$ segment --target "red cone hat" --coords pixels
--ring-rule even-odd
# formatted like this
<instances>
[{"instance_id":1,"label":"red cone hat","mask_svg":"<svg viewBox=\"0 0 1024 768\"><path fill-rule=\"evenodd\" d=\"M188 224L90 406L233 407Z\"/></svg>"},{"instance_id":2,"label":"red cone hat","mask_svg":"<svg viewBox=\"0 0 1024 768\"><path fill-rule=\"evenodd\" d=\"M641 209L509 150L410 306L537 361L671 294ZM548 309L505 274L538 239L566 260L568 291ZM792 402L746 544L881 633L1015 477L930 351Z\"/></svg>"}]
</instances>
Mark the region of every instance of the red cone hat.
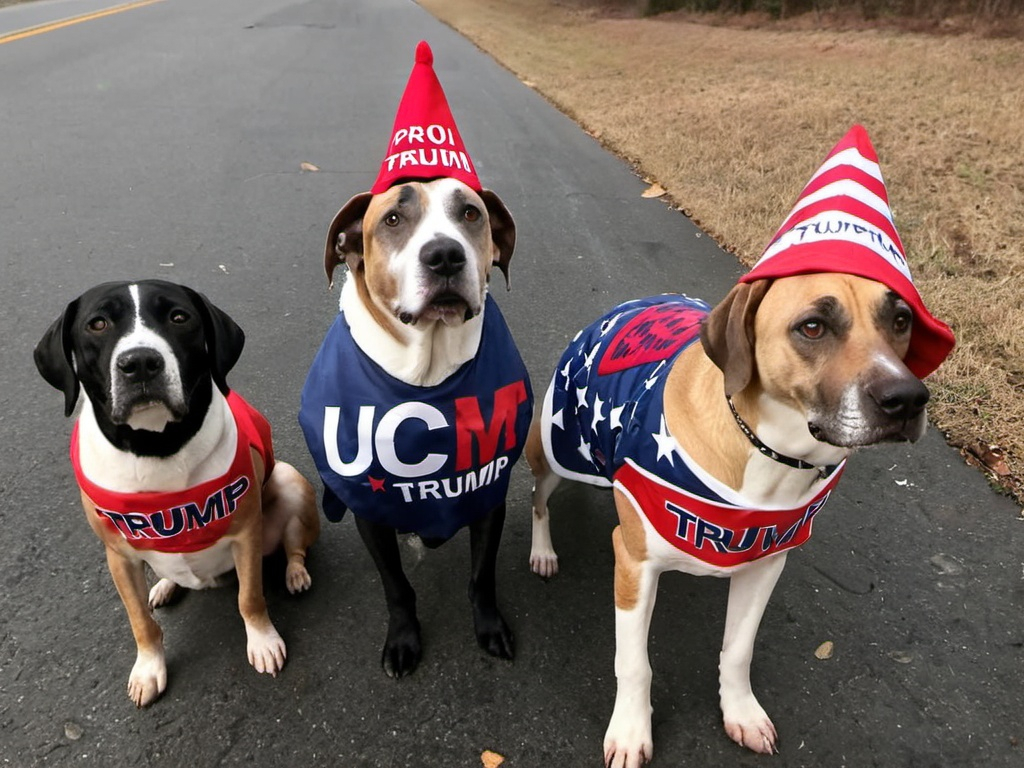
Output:
<instances>
[{"instance_id":1,"label":"red cone hat","mask_svg":"<svg viewBox=\"0 0 1024 768\"><path fill-rule=\"evenodd\" d=\"M458 179L478 192L482 188L451 113L443 90L433 68L433 54L428 44L422 40L416 48L415 62L397 112L388 149L376 181L370 192L378 195L397 183L415 180L424 181L447 177Z\"/></svg>"},{"instance_id":2,"label":"red cone hat","mask_svg":"<svg viewBox=\"0 0 1024 768\"><path fill-rule=\"evenodd\" d=\"M833 272L857 275L884 283L909 304L914 314L911 340L905 363L916 376L923 378L935 370L950 353L955 342L952 330L926 309L911 277L903 245L896 231L876 153L864 128L856 124L832 150L801 193L793 209L751 271L741 278L741 282L811 273Z\"/></svg>"}]
</instances>

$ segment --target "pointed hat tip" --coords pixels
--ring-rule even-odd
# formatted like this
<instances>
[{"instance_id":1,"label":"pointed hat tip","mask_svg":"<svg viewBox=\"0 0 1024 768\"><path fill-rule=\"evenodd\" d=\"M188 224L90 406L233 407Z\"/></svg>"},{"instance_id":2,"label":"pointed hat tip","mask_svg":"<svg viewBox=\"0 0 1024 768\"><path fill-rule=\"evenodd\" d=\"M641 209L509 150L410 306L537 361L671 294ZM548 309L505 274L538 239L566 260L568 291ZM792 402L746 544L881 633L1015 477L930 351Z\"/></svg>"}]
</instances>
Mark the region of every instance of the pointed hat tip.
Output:
<instances>
[{"instance_id":1,"label":"pointed hat tip","mask_svg":"<svg viewBox=\"0 0 1024 768\"><path fill-rule=\"evenodd\" d=\"M431 48L426 41L420 41L417 46L415 54L415 63L427 65L429 66L433 64L433 56Z\"/></svg>"}]
</instances>

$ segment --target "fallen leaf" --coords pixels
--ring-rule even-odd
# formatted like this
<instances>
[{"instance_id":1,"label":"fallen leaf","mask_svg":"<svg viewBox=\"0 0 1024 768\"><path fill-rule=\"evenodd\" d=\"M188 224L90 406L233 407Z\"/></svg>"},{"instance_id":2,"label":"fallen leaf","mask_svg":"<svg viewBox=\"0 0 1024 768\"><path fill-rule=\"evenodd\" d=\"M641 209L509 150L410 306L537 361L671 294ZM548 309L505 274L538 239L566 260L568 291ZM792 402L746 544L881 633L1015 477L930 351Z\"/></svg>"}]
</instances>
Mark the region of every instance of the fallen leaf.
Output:
<instances>
[{"instance_id":1,"label":"fallen leaf","mask_svg":"<svg viewBox=\"0 0 1024 768\"><path fill-rule=\"evenodd\" d=\"M894 661L901 664L910 664L913 660L913 656L909 653L902 651L891 651L888 655Z\"/></svg>"},{"instance_id":2,"label":"fallen leaf","mask_svg":"<svg viewBox=\"0 0 1024 768\"><path fill-rule=\"evenodd\" d=\"M834 642L829 640L824 642L815 650L814 655L820 660L826 660L832 658L834 651Z\"/></svg>"},{"instance_id":3,"label":"fallen leaf","mask_svg":"<svg viewBox=\"0 0 1024 768\"><path fill-rule=\"evenodd\" d=\"M504 762L505 758L501 755L490 750L485 750L481 756L482 763L485 768L497 768Z\"/></svg>"},{"instance_id":4,"label":"fallen leaf","mask_svg":"<svg viewBox=\"0 0 1024 768\"><path fill-rule=\"evenodd\" d=\"M667 194L666 190L658 183L654 183L641 193L642 198L657 198Z\"/></svg>"},{"instance_id":5,"label":"fallen leaf","mask_svg":"<svg viewBox=\"0 0 1024 768\"><path fill-rule=\"evenodd\" d=\"M311 163L307 162L302 162L300 166L301 170L311 172L316 172L320 170L317 166Z\"/></svg>"}]
</instances>

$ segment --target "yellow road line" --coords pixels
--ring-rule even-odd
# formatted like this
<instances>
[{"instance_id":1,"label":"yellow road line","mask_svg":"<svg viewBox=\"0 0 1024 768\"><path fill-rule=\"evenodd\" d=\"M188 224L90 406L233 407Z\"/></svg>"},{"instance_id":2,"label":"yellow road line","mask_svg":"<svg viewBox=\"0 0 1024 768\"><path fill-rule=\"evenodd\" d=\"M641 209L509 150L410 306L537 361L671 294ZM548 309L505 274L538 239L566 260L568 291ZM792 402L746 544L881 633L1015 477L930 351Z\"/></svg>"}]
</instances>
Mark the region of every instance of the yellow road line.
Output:
<instances>
[{"instance_id":1,"label":"yellow road line","mask_svg":"<svg viewBox=\"0 0 1024 768\"><path fill-rule=\"evenodd\" d=\"M19 30L0 36L0 45L52 31L73 25L160 2L162 0L138 0L135 2L131 2L98 11L59 20Z\"/></svg>"}]
</instances>

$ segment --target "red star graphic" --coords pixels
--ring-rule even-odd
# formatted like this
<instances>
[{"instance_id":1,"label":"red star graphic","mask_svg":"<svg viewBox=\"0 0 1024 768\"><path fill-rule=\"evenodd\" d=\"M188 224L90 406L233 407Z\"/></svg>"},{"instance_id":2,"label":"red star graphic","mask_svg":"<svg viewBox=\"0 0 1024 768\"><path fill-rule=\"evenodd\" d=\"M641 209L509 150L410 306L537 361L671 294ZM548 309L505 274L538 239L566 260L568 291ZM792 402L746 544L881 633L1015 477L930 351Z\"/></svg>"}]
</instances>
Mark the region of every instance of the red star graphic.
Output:
<instances>
[{"instance_id":1,"label":"red star graphic","mask_svg":"<svg viewBox=\"0 0 1024 768\"><path fill-rule=\"evenodd\" d=\"M372 492L386 492L385 485L385 478L378 479L368 475L368 480L370 484Z\"/></svg>"}]
</instances>

